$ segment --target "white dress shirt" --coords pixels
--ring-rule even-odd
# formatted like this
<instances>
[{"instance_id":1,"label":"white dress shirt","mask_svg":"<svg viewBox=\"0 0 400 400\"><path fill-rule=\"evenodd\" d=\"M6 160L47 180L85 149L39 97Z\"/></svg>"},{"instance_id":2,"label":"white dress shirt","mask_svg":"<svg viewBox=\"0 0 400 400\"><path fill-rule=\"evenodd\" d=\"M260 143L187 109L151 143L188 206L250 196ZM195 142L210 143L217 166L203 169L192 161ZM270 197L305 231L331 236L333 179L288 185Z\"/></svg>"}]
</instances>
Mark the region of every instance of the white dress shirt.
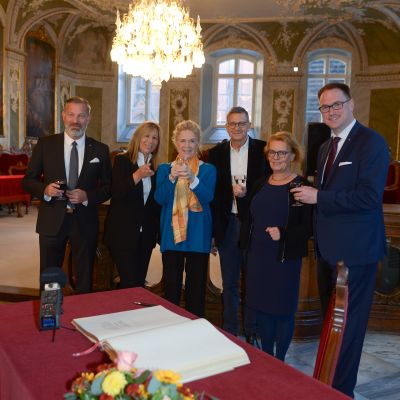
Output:
<instances>
[{"instance_id":1,"label":"white dress shirt","mask_svg":"<svg viewBox=\"0 0 400 400\"><path fill-rule=\"evenodd\" d=\"M249 137L247 136L246 142L241 146L239 150L233 148L230 141L230 163L232 179L232 185L237 184L237 179L240 178L240 184L246 184L247 173L248 155L249 141ZM232 203L232 208L231 213L237 214L238 212L235 197Z\"/></svg>"}]
</instances>

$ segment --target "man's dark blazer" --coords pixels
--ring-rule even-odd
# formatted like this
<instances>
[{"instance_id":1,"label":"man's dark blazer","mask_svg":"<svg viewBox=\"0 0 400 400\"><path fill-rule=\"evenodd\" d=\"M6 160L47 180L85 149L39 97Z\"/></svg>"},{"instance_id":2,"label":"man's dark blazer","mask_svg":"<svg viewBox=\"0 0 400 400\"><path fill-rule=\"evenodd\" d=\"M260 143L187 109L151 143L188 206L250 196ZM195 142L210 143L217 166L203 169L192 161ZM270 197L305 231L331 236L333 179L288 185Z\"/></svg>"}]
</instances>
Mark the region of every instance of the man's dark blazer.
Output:
<instances>
[{"instance_id":1,"label":"man's dark blazer","mask_svg":"<svg viewBox=\"0 0 400 400\"><path fill-rule=\"evenodd\" d=\"M208 157L208 161L216 167L217 173L217 179L214 199L211 205L213 218L213 233L216 246L220 245L224 238L232 208L233 196L230 156L230 140L219 144L209 150ZM249 206L248 201L248 195L252 190L254 185L258 179L266 175L269 170L266 163L266 159L263 151L266 144L265 141L249 138L248 157L246 189L248 194L242 198L237 198L238 214L241 219L245 217Z\"/></svg>"},{"instance_id":2,"label":"man's dark blazer","mask_svg":"<svg viewBox=\"0 0 400 400\"><path fill-rule=\"evenodd\" d=\"M23 188L32 195L42 200L40 206L36 229L37 233L48 236L54 236L58 234L65 216L67 202L53 198L48 202L44 200L44 190L47 185L61 178L66 179L66 175L64 159L64 134L56 134L41 138L35 147L25 176L22 182ZM76 205L75 214L80 228L85 235L97 235L98 225L98 205L110 198L111 172L111 166L108 146L86 136L84 158L82 168L78 179L77 188L84 190L87 194L88 200L87 206L80 204Z\"/></svg>"},{"instance_id":3,"label":"man's dark blazer","mask_svg":"<svg viewBox=\"0 0 400 400\"><path fill-rule=\"evenodd\" d=\"M372 264L383 258L385 251L385 233L382 206L383 192L387 175L389 160L388 148L384 139L376 132L356 122L336 158L332 167L330 174L325 183L321 184L324 166L329 150L330 140L324 143L319 150L318 159L318 173L317 178L318 198L316 210L316 238L319 254L331 265L335 265L339 260L343 260L346 266Z\"/></svg>"},{"instance_id":4,"label":"man's dark blazer","mask_svg":"<svg viewBox=\"0 0 400 400\"><path fill-rule=\"evenodd\" d=\"M126 154L116 155L113 169L112 198L108 216L106 221L105 240L110 247L115 250L121 249L126 251L135 250L137 245L141 227L143 227L143 240L142 245L151 248L155 246L158 232L160 207L154 200L154 195L156 180L156 175L151 177L152 186L146 203L144 206L143 193L143 185L142 180L135 185L131 175L138 169L137 163L133 164Z\"/></svg>"}]
</instances>

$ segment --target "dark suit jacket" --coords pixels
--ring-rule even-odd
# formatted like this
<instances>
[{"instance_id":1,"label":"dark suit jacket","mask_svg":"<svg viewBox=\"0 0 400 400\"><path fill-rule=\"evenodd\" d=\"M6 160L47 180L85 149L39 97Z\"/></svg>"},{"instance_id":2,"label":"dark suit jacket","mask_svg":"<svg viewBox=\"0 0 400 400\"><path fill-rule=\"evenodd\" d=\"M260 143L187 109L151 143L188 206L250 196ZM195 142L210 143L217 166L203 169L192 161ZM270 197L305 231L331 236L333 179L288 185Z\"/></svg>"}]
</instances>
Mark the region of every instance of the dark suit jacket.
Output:
<instances>
[{"instance_id":1,"label":"dark suit jacket","mask_svg":"<svg viewBox=\"0 0 400 400\"><path fill-rule=\"evenodd\" d=\"M57 200L53 198L48 202L43 200L45 187L50 183L61 178L66 179L66 174L64 160L64 134L56 134L41 138L35 147L25 176L22 182L23 188L32 195L42 200L40 206L36 229L39 234L53 236L57 235L63 222L66 211L66 201ZM75 211L81 231L87 234L97 234L98 222L98 205L110 198L111 168L108 146L86 136L84 159L76 188L86 191L88 198L88 205L77 204Z\"/></svg>"},{"instance_id":2,"label":"dark suit jacket","mask_svg":"<svg viewBox=\"0 0 400 400\"><path fill-rule=\"evenodd\" d=\"M319 190L316 211L316 239L319 252L323 259L333 266L338 260L343 260L347 266L374 263L381 259L385 252L385 233L382 206L383 192L387 175L389 160L388 148L384 139L376 132L356 122L334 162L330 175L322 188L321 183L324 164L328 155L330 140L324 143L319 150L318 161L317 187Z\"/></svg>"},{"instance_id":3,"label":"dark suit jacket","mask_svg":"<svg viewBox=\"0 0 400 400\"><path fill-rule=\"evenodd\" d=\"M211 205L212 209L213 223L213 233L217 247L223 241L232 207L233 197L231 172L230 163L230 142L228 141L219 144L209 150L209 162L215 166L217 171L217 179L214 200ZM237 198L238 213L241 219L246 216L249 205L249 195L258 179L266 175L270 170L267 166L265 157L263 150L266 144L265 141L249 138L248 158L246 187L247 189L247 195L242 198Z\"/></svg>"},{"instance_id":4,"label":"dark suit jacket","mask_svg":"<svg viewBox=\"0 0 400 400\"><path fill-rule=\"evenodd\" d=\"M141 226L146 246L154 247L156 243L159 221L160 206L154 201L154 194L156 182L155 175L151 178L152 186L145 206L143 196L143 184L141 180L136 186L131 176L138 168L137 163L133 164L126 154L116 155L113 170L112 197L109 211L106 222L105 241L112 249L132 250L136 249Z\"/></svg>"}]
</instances>

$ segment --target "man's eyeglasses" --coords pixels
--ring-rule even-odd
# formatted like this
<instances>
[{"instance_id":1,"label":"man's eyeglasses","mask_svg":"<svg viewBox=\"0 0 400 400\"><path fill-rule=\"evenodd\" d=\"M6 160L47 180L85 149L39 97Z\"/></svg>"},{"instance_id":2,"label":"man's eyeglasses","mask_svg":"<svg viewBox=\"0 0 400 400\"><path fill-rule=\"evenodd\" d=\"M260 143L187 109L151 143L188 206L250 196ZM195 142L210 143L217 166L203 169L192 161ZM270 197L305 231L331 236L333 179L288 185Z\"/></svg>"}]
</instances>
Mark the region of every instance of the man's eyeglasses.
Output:
<instances>
[{"instance_id":1,"label":"man's eyeglasses","mask_svg":"<svg viewBox=\"0 0 400 400\"><path fill-rule=\"evenodd\" d=\"M325 113L329 112L331 108L334 110L341 110L343 107L343 105L351 100L351 98L350 98L345 101L340 101L336 102L331 105L323 105L318 108L321 113Z\"/></svg>"},{"instance_id":2,"label":"man's eyeglasses","mask_svg":"<svg viewBox=\"0 0 400 400\"><path fill-rule=\"evenodd\" d=\"M237 127L241 128L241 129L246 127L248 123L249 122L245 122L241 121L243 122L228 122L226 125L230 128L235 128Z\"/></svg>"},{"instance_id":3,"label":"man's eyeglasses","mask_svg":"<svg viewBox=\"0 0 400 400\"><path fill-rule=\"evenodd\" d=\"M277 157L278 158L280 159L285 157L291 152L287 151L280 151L268 150L267 153L268 157L273 159Z\"/></svg>"}]
</instances>

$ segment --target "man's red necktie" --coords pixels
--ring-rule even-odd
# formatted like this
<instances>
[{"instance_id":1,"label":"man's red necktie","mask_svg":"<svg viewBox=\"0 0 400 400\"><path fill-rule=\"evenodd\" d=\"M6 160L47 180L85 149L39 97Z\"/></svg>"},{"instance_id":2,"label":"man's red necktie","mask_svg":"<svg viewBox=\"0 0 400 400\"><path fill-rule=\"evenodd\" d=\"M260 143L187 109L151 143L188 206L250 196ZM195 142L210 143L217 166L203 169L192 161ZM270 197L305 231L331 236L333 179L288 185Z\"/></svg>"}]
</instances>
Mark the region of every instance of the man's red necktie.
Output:
<instances>
[{"instance_id":1,"label":"man's red necktie","mask_svg":"<svg viewBox=\"0 0 400 400\"><path fill-rule=\"evenodd\" d=\"M323 183L324 185L331 171L333 163L334 162L337 151L338 142L339 142L341 138L336 136L332 138L330 149L327 161L325 167L323 179Z\"/></svg>"}]
</instances>

